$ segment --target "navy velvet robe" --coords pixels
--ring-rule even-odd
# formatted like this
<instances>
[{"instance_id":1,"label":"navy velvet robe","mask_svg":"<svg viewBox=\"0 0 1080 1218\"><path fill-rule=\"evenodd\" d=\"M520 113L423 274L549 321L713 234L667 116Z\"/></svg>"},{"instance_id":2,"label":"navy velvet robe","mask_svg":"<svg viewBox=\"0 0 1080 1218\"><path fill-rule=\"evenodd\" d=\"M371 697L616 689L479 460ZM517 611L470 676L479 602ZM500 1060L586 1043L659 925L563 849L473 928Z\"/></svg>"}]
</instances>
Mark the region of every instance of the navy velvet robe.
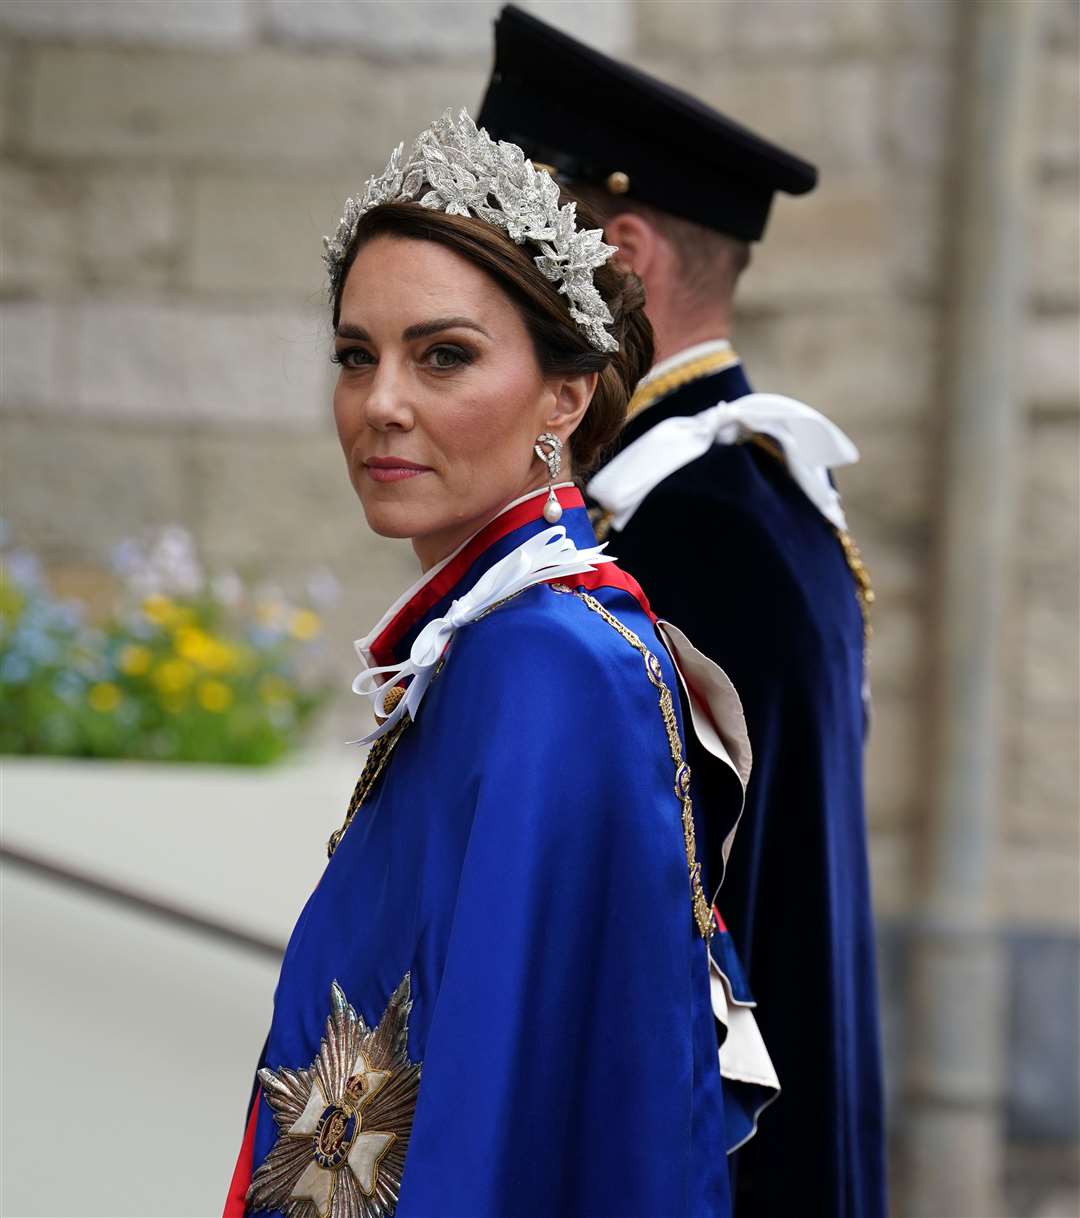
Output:
<instances>
[{"instance_id":1,"label":"navy velvet robe","mask_svg":"<svg viewBox=\"0 0 1080 1218\"><path fill-rule=\"evenodd\" d=\"M736 1218L877 1218L885 1212L883 1112L873 926L869 888L863 781L863 624L852 577L833 529L775 458L753 445L717 446L655 487L622 531L611 531L609 550L640 583L659 617L671 620L730 675L743 701L754 759L744 818L718 901L758 1004L757 1019L779 1076L782 1094L762 1116L757 1135L736 1156ZM666 417L691 414L752 392L739 364L678 388L629 421L619 441L620 450Z\"/></svg>"}]
</instances>

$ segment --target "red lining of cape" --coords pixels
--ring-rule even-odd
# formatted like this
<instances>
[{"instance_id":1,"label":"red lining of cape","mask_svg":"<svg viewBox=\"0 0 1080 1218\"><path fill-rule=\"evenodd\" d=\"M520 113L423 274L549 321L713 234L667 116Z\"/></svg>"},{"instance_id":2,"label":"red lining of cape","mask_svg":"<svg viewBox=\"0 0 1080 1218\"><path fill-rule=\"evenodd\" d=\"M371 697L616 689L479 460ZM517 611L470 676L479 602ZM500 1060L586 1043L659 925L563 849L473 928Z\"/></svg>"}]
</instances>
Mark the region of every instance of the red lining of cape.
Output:
<instances>
[{"instance_id":1,"label":"red lining of cape","mask_svg":"<svg viewBox=\"0 0 1080 1218\"><path fill-rule=\"evenodd\" d=\"M251 1182L253 1171L254 1138L261 1097L261 1086L256 1092L249 1115L243 1139L230 1185L223 1213L223 1218L245 1218L246 1210L246 1194Z\"/></svg>"}]
</instances>

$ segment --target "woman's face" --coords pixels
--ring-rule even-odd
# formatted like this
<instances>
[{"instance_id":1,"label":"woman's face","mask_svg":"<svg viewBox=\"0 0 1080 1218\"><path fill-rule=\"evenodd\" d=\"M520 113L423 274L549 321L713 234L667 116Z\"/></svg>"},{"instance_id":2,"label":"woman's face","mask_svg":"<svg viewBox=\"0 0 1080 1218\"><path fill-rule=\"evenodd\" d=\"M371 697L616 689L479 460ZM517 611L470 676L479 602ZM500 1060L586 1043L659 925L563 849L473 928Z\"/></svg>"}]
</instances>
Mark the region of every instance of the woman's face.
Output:
<instances>
[{"instance_id":1,"label":"woman's face","mask_svg":"<svg viewBox=\"0 0 1080 1218\"><path fill-rule=\"evenodd\" d=\"M333 400L336 424L350 474L371 529L384 536L410 538L425 570L448 554L514 499L545 484L546 470L532 450L538 434L549 429L566 441L587 407L597 376L543 377L519 309L493 280L467 259L434 242L382 234L360 249L344 285L333 359L341 365ZM569 474L569 449L563 453L563 477Z\"/></svg>"}]
</instances>

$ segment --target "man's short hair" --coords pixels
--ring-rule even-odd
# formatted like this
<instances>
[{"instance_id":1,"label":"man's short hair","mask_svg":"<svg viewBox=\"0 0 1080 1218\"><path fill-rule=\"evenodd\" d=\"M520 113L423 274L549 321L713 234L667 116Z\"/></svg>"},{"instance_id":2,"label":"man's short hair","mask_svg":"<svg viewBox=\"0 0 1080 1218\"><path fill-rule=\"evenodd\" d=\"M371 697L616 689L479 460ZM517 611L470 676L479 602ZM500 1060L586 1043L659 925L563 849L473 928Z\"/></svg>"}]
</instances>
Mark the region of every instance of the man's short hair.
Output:
<instances>
[{"instance_id":1,"label":"man's short hair","mask_svg":"<svg viewBox=\"0 0 1080 1218\"><path fill-rule=\"evenodd\" d=\"M607 222L620 213L632 212L644 218L670 242L678 257L681 288L689 304L719 299L729 300L733 296L738 278L751 262L750 243L665 212L640 201L610 194L606 189L590 184L573 183L571 192L585 201Z\"/></svg>"}]
</instances>

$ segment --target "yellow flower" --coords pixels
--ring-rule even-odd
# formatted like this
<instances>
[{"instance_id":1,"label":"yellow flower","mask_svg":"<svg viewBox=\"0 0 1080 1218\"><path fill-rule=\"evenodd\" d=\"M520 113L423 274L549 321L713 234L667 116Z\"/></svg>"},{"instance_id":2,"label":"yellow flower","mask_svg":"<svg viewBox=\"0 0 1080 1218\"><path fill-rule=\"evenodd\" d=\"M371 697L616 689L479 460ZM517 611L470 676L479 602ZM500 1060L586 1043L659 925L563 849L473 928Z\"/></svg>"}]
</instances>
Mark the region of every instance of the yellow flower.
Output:
<instances>
[{"instance_id":1,"label":"yellow flower","mask_svg":"<svg viewBox=\"0 0 1080 1218\"><path fill-rule=\"evenodd\" d=\"M311 610L305 609L299 609L292 613L289 624L289 632L293 638L302 641L310 640L320 632L322 624L318 614Z\"/></svg>"},{"instance_id":2,"label":"yellow flower","mask_svg":"<svg viewBox=\"0 0 1080 1218\"><path fill-rule=\"evenodd\" d=\"M87 699L91 708L100 713L109 713L116 709L121 700L121 692L118 686L110 682L100 682L92 685L88 692Z\"/></svg>"},{"instance_id":3,"label":"yellow flower","mask_svg":"<svg viewBox=\"0 0 1080 1218\"><path fill-rule=\"evenodd\" d=\"M233 700L233 691L226 683L217 680L209 679L201 682L197 689L197 697L199 702L206 710L216 713L224 712Z\"/></svg>"},{"instance_id":4,"label":"yellow flower","mask_svg":"<svg viewBox=\"0 0 1080 1218\"><path fill-rule=\"evenodd\" d=\"M170 598L160 594L155 594L148 597L143 601L142 608L144 615L156 625L167 628L175 628L190 622L194 619L195 613L190 607L178 605Z\"/></svg>"},{"instance_id":5,"label":"yellow flower","mask_svg":"<svg viewBox=\"0 0 1080 1218\"><path fill-rule=\"evenodd\" d=\"M162 595L156 594L148 597L143 601L142 608L144 615L155 624L166 625L174 618L176 607L170 599Z\"/></svg>"},{"instance_id":6,"label":"yellow flower","mask_svg":"<svg viewBox=\"0 0 1080 1218\"><path fill-rule=\"evenodd\" d=\"M175 648L179 655L205 669L218 672L230 670L236 667L236 649L195 626L184 625L178 629L175 636Z\"/></svg>"},{"instance_id":7,"label":"yellow flower","mask_svg":"<svg viewBox=\"0 0 1080 1218\"><path fill-rule=\"evenodd\" d=\"M163 694L171 694L179 692L187 688L195 678L195 671L192 665L184 659L170 659L160 664L153 673L153 680Z\"/></svg>"},{"instance_id":8,"label":"yellow flower","mask_svg":"<svg viewBox=\"0 0 1080 1218\"><path fill-rule=\"evenodd\" d=\"M204 648L208 636L197 626L184 625L175 630L174 645L177 652L185 658L197 662Z\"/></svg>"},{"instance_id":9,"label":"yellow flower","mask_svg":"<svg viewBox=\"0 0 1080 1218\"><path fill-rule=\"evenodd\" d=\"M119 658L119 664L122 672L130 676L141 676L149 670L152 662L152 651L147 647L140 644L128 644L122 651Z\"/></svg>"},{"instance_id":10,"label":"yellow flower","mask_svg":"<svg viewBox=\"0 0 1080 1218\"><path fill-rule=\"evenodd\" d=\"M268 674L261 678L258 684L258 692L261 699L269 704L289 702L292 692L292 687L285 679L276 674Z\"/></svg>"}]
</instances>

